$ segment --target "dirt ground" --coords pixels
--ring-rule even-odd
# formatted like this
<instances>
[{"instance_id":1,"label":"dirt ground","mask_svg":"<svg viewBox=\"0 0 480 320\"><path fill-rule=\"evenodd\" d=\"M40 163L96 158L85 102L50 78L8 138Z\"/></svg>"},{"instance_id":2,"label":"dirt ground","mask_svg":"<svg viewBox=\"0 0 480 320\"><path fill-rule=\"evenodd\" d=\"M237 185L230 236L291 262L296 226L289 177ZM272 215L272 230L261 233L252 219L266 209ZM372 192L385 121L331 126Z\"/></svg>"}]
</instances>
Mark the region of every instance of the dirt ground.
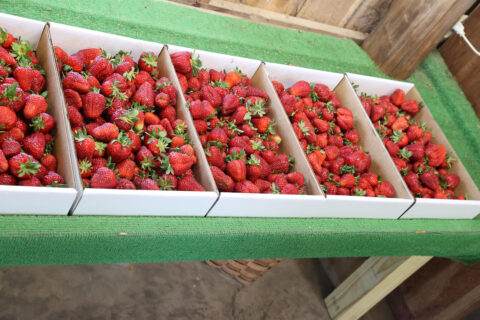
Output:
<instances>
[{"instance_id":1,"label":"dirt ground","mask_svg":"<svg viewBox=\"0 0 480 320\"><path fill-rule=\"evenodd\" d=\"M318 260L302 259L298 260L284 260L251 285L245 286L239 283L202 262L92 265L17 267L0 268L0 319L188 319L329 319L322 298L331 287L321 274Z\"/></svg>"}]
</instances>

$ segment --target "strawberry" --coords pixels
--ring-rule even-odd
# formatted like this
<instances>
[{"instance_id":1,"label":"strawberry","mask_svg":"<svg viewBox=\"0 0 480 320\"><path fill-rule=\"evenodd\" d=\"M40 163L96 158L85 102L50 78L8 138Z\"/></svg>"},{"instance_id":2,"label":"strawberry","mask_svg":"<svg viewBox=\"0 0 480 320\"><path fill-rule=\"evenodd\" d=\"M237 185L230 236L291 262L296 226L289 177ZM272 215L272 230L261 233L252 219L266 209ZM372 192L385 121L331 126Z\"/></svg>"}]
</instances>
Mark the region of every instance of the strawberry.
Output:
<instances>
[{"instance_id":1,"label":"strawberry","mask_svg":"<svg viewBox=\"0 0 480 320\"><path fill-rule=\"evenodd\" d=\"M136 189L135 185L132 181L125 179L119 179L115 188L118 189L123 189L132 190Z\"/></svg>"},{"instance_id":2,"label":"strawberry","mask_svg":"<svg viewBox=\"0 0 480 320\"><path fill-rule=\"evenodd\" d=\"M36 187L40 187L42 184L40 180L40 179L35 176L32 177L27 179L20 180L18 184L19 186Z\"/></svg>"},{"instance_id":3,"label":"strawberry","mask_svg":"<svg viewBox=\"0 0 480 320\"><path fill-rule=\"evenodd\" d=\"M4 174L0 174L0 185L16 185L16 179L13 175L6 173L2 173Z\"/></svg>"},{"instance_id":4,"label":"strawberry","mask_svg":"<svg viewBox=\"0 0 480 320\"><path fill-rule=\"evenodd\" d=\"M103 53L101 49L97 48L90 48L86 49L83 49L78 51L75 55L76 56L80 58L83 64L87 66L87 67L90 66L95 58Z\"/></svg>"},{"instance_id":5,"label":"strawberry","mask_svg":"<svg viewBox=\"0 0 480 320\"><path fill-rule=\"evenodd\" d=\"M345 108L338 108L337 111L337 116L336 120L341 129L346 130L353 128L354 123L353 116L350 110L349 110Z\"/></svg>"},{"instance_id":6,"label":"strawberry","mask_svg":"<svg viewBox=\"0 0 480 320\"><path fill-rule=\"evenodd\" d=\"M423 132L423 130L420 126L413 124L414 125L410 125L407 130L407 136L409 141L413 141L418 139L422 136Z\"/></svg>"},{"instance_id":7,"label":"strawberry","mask_svg":"<svg viewBox=\"0 0 480 320\"><path fill-rule=\"evenodd\" d=\"M235 184L231 177L223 172L220 168L217 167L212 165L210 167L212 174L212 175L219 190L225 192L232 192L235 186Z\"/></svg>"},{"instance_id":8,"label":"strawberry","mask_svg":"<svg viewBox=\"0 0 480 320\"><path fill-rule=\"evenodd\" d=\"M379 120L384 116L386 112L385 108L382 105L376 104L372 106L371 115L370 117L373 123Z\"/></svg>"},{"instance_id":9,"label":"strawberry","mask_svg":"<svg viewBox=\"0 0 480 320\"><path fill-rule=\"evenodd\" d=\"M138 63L139 68L148 72L152 72L156 67L157 69L157 57L155 53L151 52L143 52L140 56Z\"/></svg>"},{"instance_id":10,"label":"strawberry","mask_svg":"<svg viewBox=\"0 0 480 320\"><path fill-rule=\"evenodd\" d=\"M236 181L242 181L246 179L246 165L244 161L240 159L236 159L229 162L227 164L226 170L231 177Z\"/></svg>"},{"instance_id":11,"label":"strawberry","mask_svg":"<svg viewBox=\"0 0 480 320\"><path fill-rule=\"evenodd\" d=\"M67 58L62 62L66 65L70 67L70 69L74 71L74 72L78 72L82 71L84 65L82 59L77 55L70 55L72 56L67 56Z\"/></svg>"},{"instance_id":12,"label":"strawberry","mask_svg":"<svg viewBox=\"0 0 480 320\"><path fill-rule=\"evenodd\" d=\"M119 130L117 126L111 123L107 122L102 125L98 126L94 129L93 128L92 136L96 139L101 141L108 142L117 138L119 134Z\"/></svg>"},{"instance_id":13,"label":"strawberry","mask_svg":"<svg viewBox=\"0 0 480 320\"><path fill-rule=\"evenodd\" d=\"M88 92L87 94L83 96L83 113L87 118L94 119L98 118L103 112L105 109L106 104L106 100L104 96L99 93L95 92Z\"/></svg>"},{"instance_id":14,"label":"strawberry","mask_svg":"<svg viewBox=\"0 0 480 320\"><path fill-rule=\"evenodd\" d=\"M404 102L405 98L405 92L401 89L396 89L392 94L390 97L390 101L395 105L397 106L401 106Z\"/></svg>"},{"instance_id":15,"label":"strawberry","mask_svg":"<svg viewBox=\"0 0 480 320\"><path fill-rule=\"evenodd\" d=\"M115 168L118 172L118 175L122 178L124 178L130 180L132 179L135 173L136 168L136 164L133 160L129 159L126 159L116 165Z\"/></svg>"},{"instance_id":16,"label":"strawberry","mask_svg":"<svg viewBox=\"0 0 480 320\"><path fill-rule=\"evenodd\" d=\"M404 117L403 116L395 119L391 126L392 130L397 131L401 131L406 130L409 126L408 120Z\"/></svg>"},{"instance_id":17,"label":"strawberry","mask_svg":"<svg viewBox=\"0 0 480 320\"><path fill-rule=\"evenodd\" d=\"M77 72L68 72L64 77L62 81L63 87L65 89L71 89L80 93L85 93L89 92L90 86L89 82L79 73Z\"/></svg>"},{"instance_id":18,"label":"strawberry","mask_svg":"<svg viewBox=\"0 0 480 320\"><path fill-rule=\"evenodd\" d=\"M305 81L297 81L290 89L290 93L294 95L302 98L306 97L310 94L311 88L309 83Z\"/></svg>"},{"instance_id":19,"label":"strawberry","mask_svg":"<svg viewBox=\"0 0 480 320\"><path fill-rule=\"evenodd\" d=\"M363 151L361 149L350 154L345 158L346 164L354 166L357 173L362 173L369 170L371 160L370 156Z\"/></svg>"},{"instance_id":20,"label":"strawberry","mask_svg":"<svg viewBox=\"0 0 480 320\"><path fill-rule=\"evenodd\" d=\"M116 187L117 183L117 178L115 172L110 169L106 167L102 167L97 170L93 175L90 181L90 184L91 188L98 188L111 189Z\"/></svg>"},{"instance_id":21,"label":"strawberry","mask_svg":"<svg viewBox=\"0 0 480 320\"><path fill-rule=\"evenodd\" d=\"M233 113L241 104L239 97L233 94L228 94L223 97L222 108L222 115L227 115Z\"/></svg>"},{"instance_id":22,"label":"strawberry","mask_svg":"<svg viewBox=\"0 0 480 320\"><path fill-rule=\"evenodd\" d=\"M30 94L26 99L26 103L25 106L23 110L23 113L26 119L31 119L38 115L47 111L48 107L47 103L44 97L39 95L34 94Z\"/></svg>"},{"instance_id":23,"label":"strawberry","mask_svg":"<svg viewBox=\"0 0 480 320\"><path fill-rule=\"evenodd\" d=\"M9 159L9 168L11 173L18 178L23 179L28 179L37 174L39 170L41 165L31 156L25 153L21 153L14 156Z\"/></svg>"},{"instance_id":24,"label":"strawberry","mask_svg":"<svg viewBox=\"0 0 480 320\"><path fill-rule=\"evenodd\" d=\"M95 142L91 137L86 134L86 131L80 131L82 130L78 131L74 134L75 146L76 151L78 159L91 159L95 151Z\"/></svg>"},{"instance_id":25,"label":"strawberry","mask_svg":"<svg viewBox=\"0 0 480 320\"><path fill-rule=\"evenodd\" d=\"M235 191L239 193L259 193L259 190L255 184L248 180L238 182L235 186Z\"/></svg>"},{"instance_id":26,"label":"strawberry","mask_svg":"<svg viewBox=\"0 0 480 320\"><path fill-rule=\"evenodd\" d=\"M414 100L407 100L401 104L401 109L411 114L416 114L419 110L419 104Z\"/></svg>"},{"instance_id":27,"label":"strawberry","mask_svg":"<svg viewBox=\"0 0 480 320\"><path fill-rule=\"evenodd\" d=\"M39 132L36 132L28 136L26 136L23 142L23 147L26 152L31 155L35 158L37 159L41 159L44 153L46 144L45 137L43 133Z\"/></svg>"},{"instance_id":28,"label":"strawberry","mask_svg":"<svg viewBox=\"0 0 480 320\"><path fill-rule=\"evenodd\" d=\"M420 175L420 181L426 186L432 190L437 190L439 186L439 179L438 177L433 170L429 170Z\"/></svg>"},{"instance_id":29,"label":"strawberry","mask_svg":"<svg viewBox=\"0 0 480 320\"><path fill-rule=\"evenodd\" d=\"M378 195L384 196L388 198L391 198L395 196L395 191L391 183L387 181L385 181L378 183L378 184L375 188L375 193Z\"/></svg>"},{"instance_id":30,"label":"strawberry","mask_svg":"<svg viewBox=\"0 0 480 320\"><path fill-rule=\"evenodd\" d=\"M128 158L131 154L132 150L130 146L132 142L126 133L122 131L119 134L118 138L109 142L106 149L107 155L111 158L113 162L118 163Z\"/></svg>"},{"instance_id":31,"label":"strawberry","mask_svg":"<svg viewBox=\"0 0 480 320\"><path fill-rule=\"evenodd\" d=\"M0 173L3 173L7 171L9 167L9 163L3 151L1 149L0 151Z\"/></svg>"},{"instance_id":32,"label":"strawberry","mask_svg":"<svg viewBox=\"0 0 480 320\"><path fill-rule=\"evenodd\" d=\"M248 86L246 89L246 96L248 97L252 96L259 97L263 99L268 100L269 98L269 96L262 90L258 88L252 86Z\"/></svg>"},{"instance_id":33,"label":"strawberry","mask_svg":"<svg viewBox=\"0 0 480 320\"><path fill-rule=\"evenodd\" d=\"M406 147L411 154L409 158L412 162L422 161L425 154L425 149L423 144L418 142L416 142L406 146Z\"/></svg>"},{"instance_id":34,"label":"strawberry","mask_svg":"<svg viewBox=\"0 0 480 320\"><path fill-rule=\"evenodd\" d=\"M263 117L251 119L254 125L259 133L265 133L269 129L269 125L271 121L270 117L264 116ZM309 128L311 129L312 127L310 126Z\"/></svg>"},{"instance_id":35,"label":"strawberry","mask_svg":"<svg viewBox=\"0 0 480 320\"><path fill-rule=\"evenodd\" d=\"M271 167L274 172L287 174L290 168L290 164L288 155L284 154L276 154L271 164Z\"/></svg>"},{"instance_id":36,"label":"strawberry","mask_svg":"<svg viewBox=\"0 0 480 320\"><path fill-rule=\"evenodd\" d=\"M354 175L350 173L346 173L341 176L339 184L341 187L352 188L355 184L356 180Z\"/></svg>"},{"instance_id":37,"label":"strawberry","mask_svg":"<svg viewBox=\"0 0 480 320\"><path fill-rule=\"evenodd\" d=\"M80 127L84 125L84 119L82 115L78 110L78 109L72 106L67 106L67 113L70 123L72 127Z\"/></svg>"},{"instance_id":38,"label":"strawberry","mask_svg":"<svg viewBox=\"0 0 480 320\"><path fill-rule=\"evenodd\" d=\"M298 189L295 185L288 183L290 184L286 184L281 190L281 194L299 194L299 190Z\"/></svg>"},{"instance_id":39,"label":"strawberry","mask_svg":"<svg viewBox=\"0 0 480 320\"><path fill-rule=\"evenodd\" d=\"M184 174L191 168L193 164L193 160L192 159L189 155L172 151L172 153L171 151L168 158L167 158L172 169L174 174L178 176Z\"/></svg>"},{"instance_id":40,"label":"strawberry","mask_svg":"<svg viewBox=\"0 0 480 320\"><path fill-rule=\"evenodd\" d=\"M167 107L161 110L160 115L161 118L165 118L169 120L170 123L174 122L177 116L176 111L176 109L172 106L167 106Z\"/></svg>"},{"instance_id":41,"label":"strawberry","mask_svg":"<svg viewBox=\"0 0 480 320\"><path fill-rule=\"evenodd\" d=\"M9 140L4 140L1 144L1 149L2 149L5 156L9 158L10 157L20 153L21 151L21 146L19 142L15 140L11 139L7 139Z\"/></svg>"},{"instance_id":42,"label":"strawberry","mask_svg":"<svg viewBox=\"0 0 480 320\"><path fill-rule=\"evenodd\" d=\"M107 77L112 74L114 70L113 67L108 60L104 57L100 55L96 57L95 57L92 62L90 68L89 66L88 72L95 77L100 81L102 81Z\"/></svg>"},{"instance_id":43,"label":"strawberry","mask_svg":"<svg viewBox=\"0 0 480 320\"><path fill-rule=\"evenodd\" d=\"M458 175L454 174L446 174L445 177L445 182L448 186L448 188L452 190L455 189L460 182L460 179Z\"/></svg>"},{"instance_id":44,"label":"strawberry","mask_svg":"<svg viewBox=\"0 0 480 320\"><path fill-rule=\"evenodd\" d=\"M420 184L417 174L413 173L412 173L405 175L404 179L407 185L412 192L416 194L421 194L423 193L423 189L421 185Z\"/></svg>"},{"instance_id":45,"label":"strawberry","mask_svg":"<svg viewBox=\"0 0 480 320\"><path fill-rule=\"evenodd\" d=\"M79 161L78 160L78 165L81 177L82 178L87 178L91 177L92 173L92 162L87 159L83 159Z\"/></svg>"},{"instance_id":46,"label":"strawberry","mask_svg":"<svg viewBox=\"0 0 480 320\"><path fill-rule=\"evenodd\" d=\"M440 166L445 160L447 156L447 153L445 147L441 145L437 144L430 143L426 146L425 151L425 155L427 156L428 160L428 165L434 167Z\"/></svg>"},{"instance_id":47,"label":"strawberry","mask_svg":"<svg viewBox=\"0 0 480 320\"><path fill-rule=\"evenodd\" d=\"M14 127L17 120L17 116L13 110L9 108L4 106L0 106L0 130L6 130L10 129Z\"/></svg>"},{"instance_id":48,"label":"strawberry","mask_svg":"<svg viewBox=\"0 0 480 320\"><path fill-rule=\"evenodd\" d=\"M154 106L154 101L153 88L151 84L147 82L144 82L137 90L134 95L133 100L134 102L138 102L142 105L149 106Z\"/></svg>"},{"instance_id":49,"label":"strawberry","mask_svg":"<svg viewBox=\"0 0 480 320\"><path fill-rule=\"evenodd\" d=\"M41 179L41 181L44 186L57 185L61 185L65 184L65 182L62 176L56 172L50 171Z\"/></svg>"},{"instance_id":50,"label":"strawberry","mask_svg":"<svg viewBox=\"0 0 480 320\"><path fill-rule=\"evenodd\" d=\"M171 60L176 71L181 73L183 74L187 74L191 72L192 71L192 67L191 56L190 52L184 51L180 52L177 52L170 55Z\"/></svg>"},{"instance_id":51,"label":"strawberry","mask_svg":"<svg viewBox=\"0 0 480 320\"><path fill-rule=\"evenodd\" d=\"M213 108L216 108L220 106L222 102L222 98L219 94L213 87L209 85L206 85L202 87L202 89L203 99L207 101L211 104Z\"/></svg>"},{"instance_id":52,"label":"strawberry","mask_svg":"<svg viewBox=\"0 0 480 320\"><path fill-rule=\"evenodd\" d=\"M177 185L177 189L181 191L205 191L205 190L201 184L197 181L193 175L186 175L182 177L184 178L179 179Z\"/></svg>"},{"instance_id":53,"label":"strawberry","mask_svg":"<svg viewBox=\"0 0 480 320\"><path fill-rule=\"evenodd\" d=\"M13 67L17 67L17 62L15 59L5 48L1 47L0 48L0 62L1 60L5 61L6 64L11 66Z\"/></svg>"}]
</instances>

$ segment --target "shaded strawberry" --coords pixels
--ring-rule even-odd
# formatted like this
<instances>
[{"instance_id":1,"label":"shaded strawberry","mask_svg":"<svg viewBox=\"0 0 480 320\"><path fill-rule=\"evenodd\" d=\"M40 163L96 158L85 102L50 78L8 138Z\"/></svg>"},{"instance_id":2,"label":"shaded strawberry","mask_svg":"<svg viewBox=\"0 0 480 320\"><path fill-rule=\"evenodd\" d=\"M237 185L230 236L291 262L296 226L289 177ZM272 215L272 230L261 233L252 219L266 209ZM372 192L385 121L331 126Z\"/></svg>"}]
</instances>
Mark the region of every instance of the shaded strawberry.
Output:
<instances>
[{"instance_id":1,"label":"shaded strawberry","mask_svg":"<svg viewBox=\"0 0 480 320\"><path fill-rule=\"evenodd\" d=\"M112 189L116 187L118 181L116 175L114 171L106 167L101 167L94 173L90 181L90 187L93 188Z\"/></svg>"}]
</instances>

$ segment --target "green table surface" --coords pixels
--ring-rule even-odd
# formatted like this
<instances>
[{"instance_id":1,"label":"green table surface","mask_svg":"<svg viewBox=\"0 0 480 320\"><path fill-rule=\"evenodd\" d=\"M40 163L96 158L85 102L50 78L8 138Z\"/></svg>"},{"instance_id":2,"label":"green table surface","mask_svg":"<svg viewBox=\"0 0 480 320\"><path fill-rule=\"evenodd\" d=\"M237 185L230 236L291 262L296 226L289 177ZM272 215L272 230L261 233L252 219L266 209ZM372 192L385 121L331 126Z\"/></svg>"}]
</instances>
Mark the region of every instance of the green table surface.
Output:
<instances>
[{"instance_id":1,"label":"green table surface","mask_svg":"<svg viewBox=\"0 0 480 320\"><path fill-rule=\"evenodd\" d=\"M214 259L375 256L431 255L454 258L468 262L480 259L480 220L413 220L226 218L156 217L91 217L23 216L0 216L0 265L82 264L91 263L175 261ZM142 0L126 1L0 0L0 11L39 20L63 23L141 39L185 46L235 55L335 72L351 72L386 77L353 41L306 32L274 27L206 13L168 3ZM434 51L408 80L414 83L475 181L479 185L480 164L477 160L480 154L480 122L438 53Z\"/></svg>"}]
</instances>

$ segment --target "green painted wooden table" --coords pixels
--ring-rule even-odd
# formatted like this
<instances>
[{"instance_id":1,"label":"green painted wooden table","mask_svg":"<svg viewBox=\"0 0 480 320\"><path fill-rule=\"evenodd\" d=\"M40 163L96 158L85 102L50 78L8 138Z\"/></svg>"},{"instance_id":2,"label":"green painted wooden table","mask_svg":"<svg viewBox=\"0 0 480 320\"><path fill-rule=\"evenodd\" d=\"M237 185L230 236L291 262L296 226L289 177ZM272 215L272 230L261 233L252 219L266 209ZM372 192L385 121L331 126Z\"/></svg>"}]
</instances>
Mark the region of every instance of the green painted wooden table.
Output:
<instances>
[{"instance_id":1,"label":"green painted wooden table","mask_svg":"<svg viewBox=\"0 0 480 320\"><path fill-rule=\"evenodd\" d=\"M70 217L40 216L0 216L0 265L80 264L91 263L176 261L220 259L303 257L391 256L430 255L456 258L467 262L480 259L480 220L418 220L312 219L216 218L162 217ZM0 11L7 13L45 21L53 21L147 40L180 45L212 51L336 72L352 72L384 77L369 58L353 41L310 33L280 28L205 13L167 3L142 0L119 1L7 0L0 0ZM480 154L480 124L467 100L449 73L437 51L433 52L409 80L415 83L421 94L477 184L480 182L480 164L477 160Z\"/></svg>"}]
</instances>

